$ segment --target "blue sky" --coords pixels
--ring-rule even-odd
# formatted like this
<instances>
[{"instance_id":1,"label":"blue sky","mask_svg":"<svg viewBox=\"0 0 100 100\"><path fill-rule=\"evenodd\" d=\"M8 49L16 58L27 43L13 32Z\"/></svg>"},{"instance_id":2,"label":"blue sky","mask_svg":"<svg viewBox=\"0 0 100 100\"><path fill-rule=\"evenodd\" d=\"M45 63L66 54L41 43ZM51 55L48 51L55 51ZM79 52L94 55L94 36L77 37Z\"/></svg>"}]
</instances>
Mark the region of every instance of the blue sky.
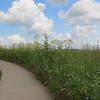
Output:
<instances>
[{"instance_id":1,"label":"blue sky","mask_svg":"<svg viewBox=\"0 0 100 100\"><path fill-rule=\"evenodd\" d=\"M100 10L100 0L70 0L65 3L66 4L60 5L56 4L52 2L53 3L49 2L52 0L35 0L35 4L41 3L46 5L45 10L41 11L45 16L45 17L48 18L47 22L50 18L53 21L53 26L51 31L57 34L62 34L64 36L65 33L71 34L71 37L73 37L75 41L78 40L77 43L81 42L85 42L87 40L91 41L92 40L93 42L100 37L99 32L99 21L97 22L95 21L100 19L99 18L100 11L96 11L99 10ZM17 34L23 37L27 40L32 40L33 38L32 32L33 32L33 34L39 30L35 29L34 31L33 29L31 33L30 32L30 31L21 30L22 25L23 23L20 24L20 21L19 24L12 24L12 25L8 22L2 18L4 17L4 15L6 15L7 15L8 9L12 8L12 3L16 1L14 0L0 0L0 12L2 12L5 14L2 16L1 15L0 28L0 36L5 37L10 36L14 34ZM86 10L84 6L83 5L87 5L87 7L90 6L89 9L88 7L86 12L85 10ZM49 30L49 27L52 23L51 21L51 24L48 25L48 30L45 30L49 32L51 28ZM81 6L81 3L83 7L80 9L81 8L77 8ZM80 21L79 23L77 18L76 20L76 15L79 20ZM64 24L70 24L71 22L71 25L67 25L67 26ZM98 3L98 7L97 8L95 7ZM85 23L85 21L90 23L89 24ZM94 7L94 9L90 9L92 8L90 7ZM58 14L61 10L61 12L58 16ZM98 15L95 15L95 11L96 13ZM9 16L11 17L10 13ZM62 0L63 3L64 0ZM77 6L77 7L75 6L76 4ZM81 12L82 9L83 12ZM56 1L58 0L53 0ZM29 15L28 17L30 18ZM40 32L41 28L39 31ZM22 0L18 0L20 1ZM78 3L79 1L79 5ZM27 4L26 6L28 6ZM75 11L74 9L75 7ZM80 13L81 15L79 15ZM81 16L81 18L79 17ZM59 0L58 1L59 3ZM84 2L85 1L87 2ZM70 9L71 8L73 9ZM85 14L84 12L85 11ZM26 29L26 26L25 27ZM85 30L87 31L84 31Z\"/></svg>"},{"instance_id":2,"label":"blue sky","mask_svg":"<svg viewBox=\"0 0 100 100\"><path fill-rule=\"evenodd\" d=\"M70 28L69 28L65 26L64 25L64 20L63 20L58 17L58 13L60 9L67 10L65 9L69 9L69 8L73 3L77 1L78 0L69 0L69 1L68 5L67 2L65 5L59 6L46 1L47 0L37 0L36 3L40 3L39 2L47 4L46 5L46 10L44 12L48 17L53 19L54 21L54 25L53 29L54 31L59 33L63 33L67 31L69 31ZM15 33L20 34L26 37L25 38L27 38L27 36L28 36L28 39L29 37L32 38L29 36L28 35L30 34L26 35L28 34L26 32L19 30L19 25L15 26L12 26L8 24L4 23L0 23L0 27L1 27L0 31L0 35L4 36L8 35L15 34ZM7 11L10 7L11 9L12 3L12 2L16 1L14 0L1 0L0 3L0 11L8 12ZM6 31L5 29L6 27Z\"/></svg>"}]
</instances>

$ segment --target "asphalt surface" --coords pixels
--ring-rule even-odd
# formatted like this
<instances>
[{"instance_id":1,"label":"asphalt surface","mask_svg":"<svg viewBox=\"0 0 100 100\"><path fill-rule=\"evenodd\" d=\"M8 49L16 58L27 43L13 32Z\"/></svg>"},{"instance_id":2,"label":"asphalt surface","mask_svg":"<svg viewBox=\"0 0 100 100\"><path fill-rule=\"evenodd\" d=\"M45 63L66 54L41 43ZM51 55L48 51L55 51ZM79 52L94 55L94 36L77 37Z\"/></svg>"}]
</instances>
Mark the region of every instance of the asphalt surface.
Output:
<instances>
[{"instance_id":1,"label":"asphalt surface","mask_svg":"<svg viewBox=\"0 0 100 100\"><path fill-rule=\"evenodd\" d=\"M0 60L0 69L1 69L3 73L2 80L0 82L0 100L51 100L51 99L47 90L42 84L41 86L41 83L37 80L36 79L33 74L27 71L23 68L15 64L10 63L3 61Z\"/></svg>"}]
</instances>

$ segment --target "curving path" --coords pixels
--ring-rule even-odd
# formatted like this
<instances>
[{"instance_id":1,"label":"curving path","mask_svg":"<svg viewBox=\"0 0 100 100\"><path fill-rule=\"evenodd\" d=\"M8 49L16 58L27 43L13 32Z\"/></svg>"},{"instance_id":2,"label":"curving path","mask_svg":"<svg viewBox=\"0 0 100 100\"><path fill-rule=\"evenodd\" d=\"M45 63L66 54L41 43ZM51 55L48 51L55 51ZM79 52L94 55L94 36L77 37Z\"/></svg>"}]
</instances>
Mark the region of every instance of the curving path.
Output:
<instances>
[{"instance_id":1,"label":"curving path","mask_svg":"<svg viewBox=\"0 0 100 100\"><path fill-rule=\"evenodd\" d=\"M31 73L27 71L21 67L15 64L9 63L4 61L0 61L0 68L3 72L3 76L1 81L0 82L0 100L51 100L49 94L48 96L48 91L36 80L32 73Z\"/></svg>"}]
</instances>

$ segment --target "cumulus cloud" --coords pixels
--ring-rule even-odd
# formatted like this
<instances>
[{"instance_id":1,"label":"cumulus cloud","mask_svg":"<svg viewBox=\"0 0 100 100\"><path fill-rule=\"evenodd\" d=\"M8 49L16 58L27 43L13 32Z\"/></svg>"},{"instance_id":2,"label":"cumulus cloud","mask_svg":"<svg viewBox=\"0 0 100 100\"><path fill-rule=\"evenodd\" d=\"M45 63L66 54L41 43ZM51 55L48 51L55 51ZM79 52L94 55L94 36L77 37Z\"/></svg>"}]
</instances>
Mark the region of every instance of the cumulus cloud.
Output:
<instances>
[{"instance_id":1,"label":"cumulus cloud","mask_svg":"<svg viewBox=\"0 0 100 100\"><path fill-rule=\"evenodd\" d=\"M53 25L53 20L48 18L43 12L43 11L45 8L45 4L40 3L36 4L35 1L31 0L15 0L13 3L11 8L9 8L7 12L0 11L0 21L5 22L9 24L11 24L18 25L16 24L22 25L23 29L28 30L26 31L31 31L35 33L50 33L52 29Z\"/></svg>"},{"instance_id":2,"label":"cumulus cloud","mask_svg":"<svg viewBox=\"0 0 100 100\"><path fill-rule=\"evenodd\" d=\"M70 32L62 33L55 33L57 32L53 33L51 36L51 39L58 40L63 40L72 39L72 36Z\"/></svg>"},{"instance_id":3,"label":"cumulus cloud","mask_svg":"<svg viewBox=\"0 0 100 100\"><path fill-rule=\"evenodd\" d=\"M67 26L67 27L71 27L72 28L71 33L73 36L74 41L75 40L76 45L75 47L79 46L77 45L83 46L81 45L87 43L91 44L91 41L93 44L93 41L95 45L96 43L96 35L97 37L99 32L98 27L100 27L100 3L95 0L80 0L78 1L71 6L67 11L60 10L58 14L60 18L64 19Z\"/></svg>"},{"instance_id":4,"label":"cumulus cloud","mask_svg":"<svg viewBox=\"0 0 100 100\"><path fill-rule=\"evenodd\" d=\"M0 45L6 45L6 46L14 44L25 43L26 42L24 38L17 34L12 34L14 35L6 36L7 37L0 36Z\"/></svg>"},{"instance_id":5,"label":"cumulus cloud","mask_svg":"<svg viewBox=\"0 0 100 100\"><path fill-rule=\"evenodd\" d=\"M75 24L82 25L89 25L100 24L100 3L95 1L96 0L80 0L78 1L74 4L72 6L69 10L65 12L62 10L60 11L58 15L59 15L59 17L64 19L64 20L68 22L69 25L77 25Z\"/></svg>"},{"instance_id":6,"label":"cumulus cloud","mask_svg":"<svg viewBox=\"0 0 100 100\"><path fill-rule=\"evenodd\" d=\"M6 38L7 40L12 42L13 43L18 43L25 42L25 39L19 35L15 34L14 35L8 36Z\"/></svg>"},{"instance_id":7,"label":"cumulus cloud","mask_svg":"<svg viewBox=\"0 0 100 100\"><path fill-rule=\"evenodd\" d=\"M46 10L45 4L41 3L38 3L37 5L40 10L43 11L45 8Z\"/></svg>"},{"instance_id":8,"label":"cumulus cloud","mask_svg":"<svg viewBox=\"0 0 100 100\"><path fill-rule=\"evenodd\" d=\"M92 25L82 26L78 25L73 29L73 33L74 33L79 37L88 37L89 35L93 35L97 33L97 29L96 25Z\"/></svg>"},{"instance_id":9,"label":"cumulus cloud","mask_svg":"<svg viewBox=\"0 0 100 100\"><path fill-rule=\"evenodd\" d=\"M67 1L69 0L48 0L48 1L58 5L62 5L67 4Z\"/></svg>"}]
</instances>

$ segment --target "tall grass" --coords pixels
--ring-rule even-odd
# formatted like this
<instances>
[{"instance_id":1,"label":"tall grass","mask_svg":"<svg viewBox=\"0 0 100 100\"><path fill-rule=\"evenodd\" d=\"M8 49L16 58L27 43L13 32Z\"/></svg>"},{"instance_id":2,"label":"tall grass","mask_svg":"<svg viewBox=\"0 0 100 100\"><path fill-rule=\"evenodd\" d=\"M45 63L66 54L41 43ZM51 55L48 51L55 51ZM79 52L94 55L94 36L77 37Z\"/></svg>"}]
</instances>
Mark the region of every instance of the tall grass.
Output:
<instances>
[{"instance_id":1,"label":"tall grass","mask_svg":"<svg viewBox=\"0 0 100 100\"><path fill-rule=\"evenodd\" d=\"M1 59L21 64L27 69L34 73L43 83L43 84L47 86L53 94L56 99L59 100L100 100L100 51L94 50L81 50L63 49L58 49L50 48L50 47L46 41L42 47L43 48L39 47L41 46L35 47L32 45L19 46L21 47L6 49L8 48L0 48L0 59Z\"/></svg>"}]
</instances>

